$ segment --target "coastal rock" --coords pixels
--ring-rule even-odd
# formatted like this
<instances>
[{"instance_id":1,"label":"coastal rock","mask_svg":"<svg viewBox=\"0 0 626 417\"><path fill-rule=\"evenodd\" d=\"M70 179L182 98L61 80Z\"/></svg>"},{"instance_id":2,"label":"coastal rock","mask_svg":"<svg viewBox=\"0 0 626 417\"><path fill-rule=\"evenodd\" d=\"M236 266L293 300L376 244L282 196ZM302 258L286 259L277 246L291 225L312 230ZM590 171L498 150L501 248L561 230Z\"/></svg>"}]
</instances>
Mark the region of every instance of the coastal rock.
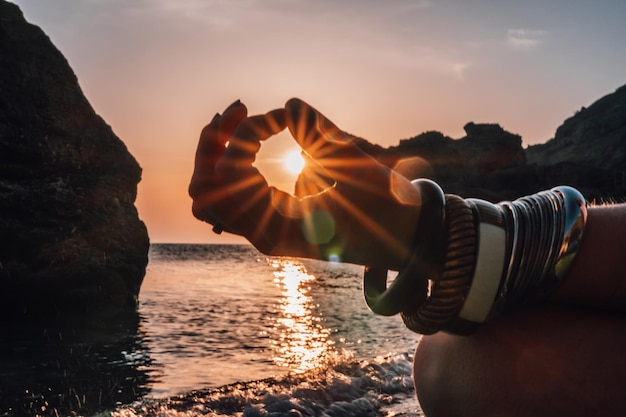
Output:
<instances>
[{"instance_id":1,"label":"coastal rock","mask_svg":"<svg viewBox=\"0 0 626 417\"><path fill-rule=\"evenodd\" d=\"M147 263L148 237L145 225L139 219L134 203L142 170L124 144L95 112L81 91L77 79L66 60L40 28L27 23L17 5L0 0L0 308L4 319L25 315L55 315L62 312L95 312L134 308Z\"/></svg>"},{"instance_id":2,"label":"coastal rock","mask_svg":"<svg viewBox=\"0 0 626 417\"><path fill-rule=\"evenodd\" d=\"M397 169L410 178L429 178L438 182L445 192L467 197L480 198L494 202L513 199L560 185L568 185L578 188L589 201L608 201L621 202L626 200L626 85L568 118L556 131L555 137L543 144L523 148L521 136L507 131L498 124L469 122L464 127L467 136L454 139L435 131L429 131L408 139L399 140L398 145L385 148L372 144L365 139L353 137L353 141L364 151L388 166ZM309 194L333 183L327 176L317 188L311 184L320 173L305 171L300 179L305 186L295 189L307 189Z\"/></svg>"},{"instance_id":3,"label":"coastal rock","mask_svg":"<svg viewBox=\"0 0 626 417\"><path fill-rule=\"evenodd\" d=\"M529 162L541 165L552 165L563 162L576 162L590 166L600 167L608 165L612 167L626 167L626 122L626 86L622 86L614 92L601 98L588 107L583 107L573 116L567 119L556 131L554 138L544 144L533 146L528 149Z\"/></svg>"},{"instance_id":4,"label":"coastal rock","mask_svg":"<svg viewBox=\"0 0 626 417\"><path fill-rule=\"evenodd\" d=\"M526 161L525 155L522 146L522 139L520 135L514 134L506 131L498 124L477 124L470 122L463 127L467 135L459 140L460 153L463 155L463 159L465 165L472 168L478 174L482 174L494 171L520 167L524 165Z\"/></svg>"},{"instance_id":5,"label":"coastal rock","mask_svg":"<svg viewBox=\"0 0 626 417\"><path fill-rule=\"evenodd\" d=\"M464 127L467 136L458 139L454 139L435 131L426 132L412 138L401 140L397 146L390 147L377 154L379 161L391 167L403 166L401 171L411 178L422 177L430 178L439 183L446 193L451 193L463 196L495 200L508 199L514 197L518 191L511 184L510 173L522 169L527 164L520 136L507 131L497 124L477 124L469 121Z\"/></svg>"}]
</instances>

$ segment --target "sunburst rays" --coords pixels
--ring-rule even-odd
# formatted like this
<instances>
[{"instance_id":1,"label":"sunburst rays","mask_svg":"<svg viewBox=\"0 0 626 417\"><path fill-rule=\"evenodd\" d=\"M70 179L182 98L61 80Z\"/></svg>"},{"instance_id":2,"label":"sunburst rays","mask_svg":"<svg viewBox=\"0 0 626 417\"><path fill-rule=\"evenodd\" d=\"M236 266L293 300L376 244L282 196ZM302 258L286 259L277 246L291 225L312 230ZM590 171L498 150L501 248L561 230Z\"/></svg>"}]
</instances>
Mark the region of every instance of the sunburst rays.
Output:
<instances>
[{"instance_id":1,"label":"sunburst rays","mask_svg":"<svg viewBox=\"0 0 626 417\"><path fill-rule=\"evenodd\" d=\"M383 225L384 209L390 198L398 199L393 190L392 171L382 166L353 143L351 137L340 130L326 118L304 103L299 102L300 108L289 107L244 119L231 137L222 156L216 166L216 172L225 187L218 187L209 199L233 198L239 205L227 214L228 222L238 222L238 216L246 216L244 224L254 224L254 230L248 231L246 235L252 242L271 251L277 246L287 254L320 255L319 249L312 249L320 243L302 241L303 227L316 227L315 222L305 224L306 214L316 211L323 211L333 218L337 235L332 240L324 239L324 244L341 242L349 237L357 227L366 231L362 235L378 240L377 246L385 246L387 250L403 254L410 249ZM259 170L253 165L262 142L282 131L287 126L304 151L307 163L299 178L300 186L295 196L270 186ZM363 250L367 243L363 241L346 241L347 249ZM377 211L371 207L381 207ZM227 196L222 192L227 189Z\"/></svg>"}]
</instances>

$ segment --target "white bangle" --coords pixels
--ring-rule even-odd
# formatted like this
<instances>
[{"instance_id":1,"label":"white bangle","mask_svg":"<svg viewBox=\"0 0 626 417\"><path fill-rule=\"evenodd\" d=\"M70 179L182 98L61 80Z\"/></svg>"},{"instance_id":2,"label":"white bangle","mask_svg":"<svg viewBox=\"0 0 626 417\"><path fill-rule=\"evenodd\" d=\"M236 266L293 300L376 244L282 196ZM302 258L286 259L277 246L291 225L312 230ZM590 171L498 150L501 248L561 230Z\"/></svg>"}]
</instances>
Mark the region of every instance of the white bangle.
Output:
<instances>
[{"instance_id":1,"label":"white bangle","mask_svg":"<svg viewBox=\"0 0 626 417\"><path fill-rule=\"evenodd\" d=\"M467 203L474 206L478 216L478 248L477 259L471 286L467 294L466 299L459 314L460 319L476 323L483 323L488 317L497 295L505 265L507 244L506 233L502 215L495 210L492 204L473 199L467 199ZM489 209L496 213L484 213Z\"/></svg>"}]
</instances>

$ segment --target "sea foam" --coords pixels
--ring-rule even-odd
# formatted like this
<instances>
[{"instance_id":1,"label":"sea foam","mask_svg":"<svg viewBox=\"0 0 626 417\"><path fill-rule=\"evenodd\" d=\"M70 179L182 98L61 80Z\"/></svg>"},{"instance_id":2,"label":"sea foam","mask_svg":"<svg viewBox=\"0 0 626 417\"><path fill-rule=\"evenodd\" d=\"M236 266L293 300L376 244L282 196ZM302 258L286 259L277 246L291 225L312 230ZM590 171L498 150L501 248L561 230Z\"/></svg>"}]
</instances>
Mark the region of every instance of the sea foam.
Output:
<instances>
[{"instance_id":1,"label":"sea foam","mask_svg":"<svg viewBox=\"0 0 626 417\"><path fill-rule=\"evenodd\" d=\"M239 382L220 387L193 391L166 399L145 400L110 413L115 417L158 416L216 416L268 417L289 416L388 416L422 416L415 397L411 373L412 354L408 352L376 358L370 361L358 361L345 351L329 361L326 366L300 374L293 374L247 382Z\"/></svg>"}]
</instances>

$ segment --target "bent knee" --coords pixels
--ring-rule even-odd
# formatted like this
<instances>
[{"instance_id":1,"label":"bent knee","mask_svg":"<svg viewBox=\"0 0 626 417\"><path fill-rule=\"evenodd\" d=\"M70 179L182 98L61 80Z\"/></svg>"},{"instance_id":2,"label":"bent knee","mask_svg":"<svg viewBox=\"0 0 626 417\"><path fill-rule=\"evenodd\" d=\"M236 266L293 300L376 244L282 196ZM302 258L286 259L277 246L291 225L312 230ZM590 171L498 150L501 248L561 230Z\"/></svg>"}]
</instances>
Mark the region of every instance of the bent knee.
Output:
<instances>
[{"instance_id":1,"label":"bent knee","mask_svg":"<svg viewBox=\"0 0 626 417\"><path fill-rule=\"evenodd\" d=\"M587 414L596 415L604 410L612 410L613 415L626 415L622 389L626 381L626 361L621 361L622 353L626 347L626 337L623 331L626 321L625 317L579 311L551 309L538 309L522 314L500 319L485 325L476 334L466 337L440 333L422 338L415 353L414 368L415 389L420 403L427 417L450 416L543 416Z\"/></svg>"},{"instance_id":2,"label":"bent knee","mask_svg":"<svg viewBox=\"0 0 626 417\"><path fill-rule=\"evenodd\" d=\"M472 381L467 381L467 372L463 369L457 368L457 364L466 367L470 361L457 361L456 356L462 353L457 349L455 352L455 344L450 335L439 333L434 335L422 337L415 352L414 361L414 378L416 394L423 410L428 417L454 416L463 415L468 411L466 407L474 401L470 388Z\"/></svg>"}]
</instances>

